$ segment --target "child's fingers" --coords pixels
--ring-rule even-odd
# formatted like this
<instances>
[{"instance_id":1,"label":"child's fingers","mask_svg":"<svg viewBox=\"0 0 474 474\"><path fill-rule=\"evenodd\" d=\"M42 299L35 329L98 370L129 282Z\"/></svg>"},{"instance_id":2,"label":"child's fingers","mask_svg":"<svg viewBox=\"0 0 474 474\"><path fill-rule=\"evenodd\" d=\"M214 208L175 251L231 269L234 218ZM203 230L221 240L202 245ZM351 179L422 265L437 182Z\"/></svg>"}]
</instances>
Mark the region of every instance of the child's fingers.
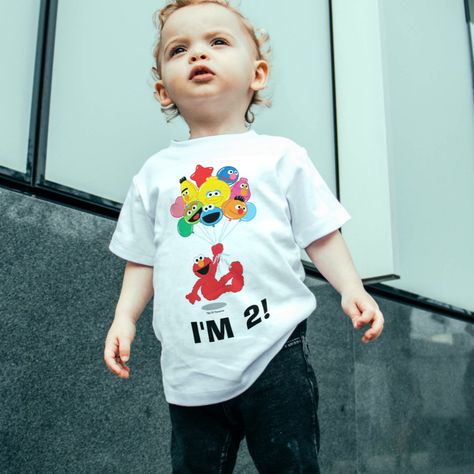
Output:
<instances>
[{"instance_id":1,"label":"child's fingers","mask_svg":"<svg viewBox=\"0 0 474 474\"><path fill-rule=\"evenodd\" d=\"M119 344L116 338L113 342L107 340L104 352L104 360L107 366L111 372L123 378L127 378L129 374L129 368L125 366L118 354Z\"/></svg>"},{"instance_id":2,"label":"child's fingers","mask_svg":"<svg viewBox=\"0 0 474 474\"><path fill-rule=\"evenodd\" d=\"M358 326L359 327L360 327L364 324L368 323L374 319L376 315L376 309L372 308L368 309L365 309L360 316L356 318L356 322Z\"/></svg>"},{"instance_id":3,"label":"child's fingers","mask_svg":"<svg viewBox=\"0 0 474 474\"><path fill-rule=\"evenodd\" d=\"M121 361L119 356L117 356L112 360L114 361L109 364L109 367L113 374L117 375L122 378L128 378L130 369Z\"/></svg>"},{"instance_id":4,"label":"child's fingers","mask_svg":"<svg viewBox=\"0 0 474 474\"><path fill-rule=\"evenodd\" d=\"M363 342L368 342L375 339L379 336L382 331L384 323L384 320L381 312L377 310L374 320L373 324L372 324L370 329L366 331L362 339Z\"/></svg>"},{"instance_id":5,"label":"child's fingers","mask_svg":"<svg viewBox=\"0 0 474 474\"><path fill-rule=\"evenodd\" d=\"M114 373L118 375L120 375L121 371L122 371L120 366L117 361L115 353L112 348L108 347L106 347L104 351L104 360L108 368Z\"/></svg>"},{"instance_id":6,"label":"child's fingers","mask_svg":"<svg viewBox=\"0 0 474 474\"><path fill-rule=\"evenodd\" d=\"M130 349L131 341L129 338L125 337L119 337L119 352L121 360L124 362L128 361L128 360L130 356Z\"/></svg>"},{"instance_id":7,"label":"child's fingers","mask_svg":"<svg viewBox=\"0 0 474 474\"><path fill-rule=\"evenodd\" d=\"M130 370L130 368L126 366L119 356L116 357L116 362L119 367L120 371L120 373L119 375L124 378L127 378L129 374Z\"/></svg>"},{"instance_id":8,"label":"child's fingers","mask_svg":"<svg viewBox=\"0 0 474 474\"><path fill-rule=\"evenodd\" d=\"M354 318L353 323L354 321L354 327L359 328L366 324L370 323L372 321L376 321L381 318L383 322L383 316L381 312L378 307L376 308L369 308L364 310L360 316Z\"/></svg>"}]
</instances>

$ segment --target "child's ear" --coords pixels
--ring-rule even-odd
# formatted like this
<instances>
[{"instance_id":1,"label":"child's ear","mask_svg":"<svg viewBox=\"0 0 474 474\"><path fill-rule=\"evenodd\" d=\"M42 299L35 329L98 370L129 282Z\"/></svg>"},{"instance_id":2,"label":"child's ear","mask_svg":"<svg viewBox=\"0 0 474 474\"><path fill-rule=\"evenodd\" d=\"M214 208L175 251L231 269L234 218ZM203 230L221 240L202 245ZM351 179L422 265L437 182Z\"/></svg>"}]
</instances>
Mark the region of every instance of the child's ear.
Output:
<instances>
[{"instance_id":1,"label":"child's ear","mask_svg":"<svg viewBox=\"0 0 474 474\"><path fill-rule=\"evenodd\" d=\"M263 89L266 85L268 79L269 73L269 65L267 61L263 60L256 60L255 63L255 67L254 78L251 84L251 88L255 91Z\"/></svg>"},{"instance_id":2,"label":"child's ear","mask_svg":"<svg viewBox=\"0 0 474 474\"><path fill-rule=\"evenodd\" d=\"M161 106L166 107L172 104L173 102L169 97L166 90L162 80L158 80L155 84L154 89L155 87L155 91L154 96L160 101L161 105Z\"/></svg>"}]
</instances>

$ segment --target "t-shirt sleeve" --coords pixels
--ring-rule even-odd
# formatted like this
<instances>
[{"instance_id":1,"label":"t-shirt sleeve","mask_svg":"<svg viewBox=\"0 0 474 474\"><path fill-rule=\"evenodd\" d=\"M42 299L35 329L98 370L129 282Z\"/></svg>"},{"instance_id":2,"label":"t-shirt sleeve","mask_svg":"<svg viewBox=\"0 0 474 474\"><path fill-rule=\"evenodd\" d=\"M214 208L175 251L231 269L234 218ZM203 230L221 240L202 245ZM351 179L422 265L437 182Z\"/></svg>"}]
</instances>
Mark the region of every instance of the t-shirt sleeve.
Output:
<instances>
[{"instance_id":1,"label":"t-shirt sleeve","mask_svg":"<svg viewBox=\"0 0 474 474\"><path fill-rule=\"evenodd\" d=\"M153 266L155 250L154 239L154 223L152 218L146 211L143 200L136 183L136 178L134 177L122 206L115 230L112 236L109 246L109 250L116 255L124 259L149 266Z\"/></svg>"},{"instance_id":2,"label":"t-shirt sleeve","mask_svg":"<svg viewBox=\"0 0 474 474\"><path fill-rule=\"evenodd\" d=\"M305 148L299 147L292 157L292 166L293 170L287 190L287 198L291 215L291 223L295 241L300 248L304 249L314 241L338 229L351 218L346 209L341 205L319 173L309 157Z\"/></svg>"}]
</instances>

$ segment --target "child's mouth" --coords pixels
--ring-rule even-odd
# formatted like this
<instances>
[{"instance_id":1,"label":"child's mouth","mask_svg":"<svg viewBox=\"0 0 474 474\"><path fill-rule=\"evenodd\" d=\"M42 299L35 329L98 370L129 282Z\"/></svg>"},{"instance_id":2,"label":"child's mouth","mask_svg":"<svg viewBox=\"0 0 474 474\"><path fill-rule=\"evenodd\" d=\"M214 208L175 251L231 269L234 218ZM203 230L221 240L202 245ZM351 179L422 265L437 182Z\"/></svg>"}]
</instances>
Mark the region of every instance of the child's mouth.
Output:
<instances>
[{"instance_id":1,"label":"child's mouth","mask_svg":"<svg viewBox=\"0 0 474 474\"><path fill-rule=\"evenodd\" d=\"M200 73L200 74L193 75L195 76L190 80L198 82L204 82L209 80L213 78L214 76L214 74L210 73Z\"/></svg>"}]
</instances>

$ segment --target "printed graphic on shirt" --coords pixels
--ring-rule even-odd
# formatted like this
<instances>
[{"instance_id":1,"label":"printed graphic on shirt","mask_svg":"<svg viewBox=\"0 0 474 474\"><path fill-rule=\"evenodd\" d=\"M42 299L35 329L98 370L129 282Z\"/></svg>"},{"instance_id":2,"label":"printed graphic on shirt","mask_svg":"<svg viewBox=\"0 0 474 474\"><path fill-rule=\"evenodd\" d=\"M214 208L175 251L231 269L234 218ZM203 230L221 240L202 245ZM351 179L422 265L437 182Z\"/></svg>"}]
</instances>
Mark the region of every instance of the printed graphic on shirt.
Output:
<instances>
[{"instance_id":1,"label":"printed graphic on shirt","mask_svg":"<svg viewBox=\"0 0 474 474\"><path fill-rule=\"evenodd\" d=\"M225 240L231 233L239 231L239 226L248 224L256 215L256 206L250 201L251 191L247 178L241 178L237 169L232 166L225 166L219 169L214 177L212 173L214 168L198 165L190 178L182 177L179 181L180 194L170 208L171 215L177 219L177 233L184 238L200 238L210 244L209 254L196 256L192 265L192 270L197 279L190 292L183 296L192 304L204 298L211 301L218 299L224 293L241 291L244 286L244 271L242 263L225 253Z\"/></svg>"}]
</instances>

